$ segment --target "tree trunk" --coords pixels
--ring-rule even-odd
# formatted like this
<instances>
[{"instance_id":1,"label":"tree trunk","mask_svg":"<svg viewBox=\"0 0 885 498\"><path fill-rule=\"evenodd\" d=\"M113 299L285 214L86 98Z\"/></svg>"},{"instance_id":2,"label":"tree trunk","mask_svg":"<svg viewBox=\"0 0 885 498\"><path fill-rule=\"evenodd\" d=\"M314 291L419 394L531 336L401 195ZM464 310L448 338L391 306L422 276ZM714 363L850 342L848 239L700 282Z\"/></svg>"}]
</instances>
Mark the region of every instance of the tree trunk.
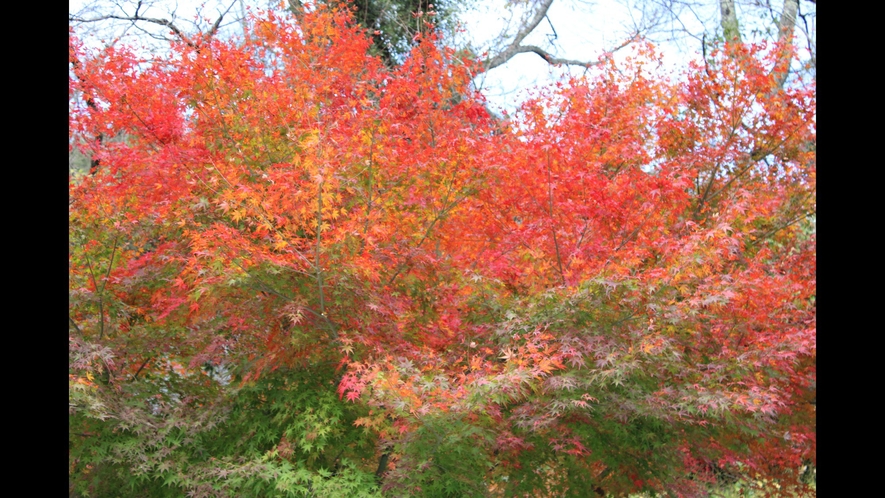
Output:
<instances>
[{"instance_id":1,"label":"tree trunk","mask_svg":"<svg viewBox=\"0 0 885 498\"><path fill-rule=\"evenodd\" d=\"M799 4L799 0L785 0L782 14L778 24L778 40L781 52L775 68L779 88L783 87L789 73L790 63L792 59L792 44Z\"/></svg>"},{"instance_id":2,"label":"tree trunk","mask_svg":"<svg viewBox=\"0 0 885 498\"><path fill-rule=\"evenodd\" d=\"M721 24L726 43L736 42L740 43L742 42L739 30L739 25L734 4L734 0L720 0Z\"/></svg>"}]
</instances>

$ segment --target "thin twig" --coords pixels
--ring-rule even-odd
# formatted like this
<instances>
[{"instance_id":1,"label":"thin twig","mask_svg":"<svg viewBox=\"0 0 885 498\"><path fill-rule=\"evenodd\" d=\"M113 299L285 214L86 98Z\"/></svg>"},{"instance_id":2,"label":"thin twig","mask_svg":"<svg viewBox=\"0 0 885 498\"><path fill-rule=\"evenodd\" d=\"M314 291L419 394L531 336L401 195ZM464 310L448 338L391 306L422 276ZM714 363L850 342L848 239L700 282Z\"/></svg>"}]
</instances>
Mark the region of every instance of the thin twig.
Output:
<instances>
[{"instance_id":1,"label":"thin twig","mask_svg":"<svg viewBox=\"0 0 885 498\"><path fill-rule=\"evenodd\" d=\"M88 269L92 278L93 284L98 294L99 303L100 321L100 331L99 340L103 339L104 329L104 323L103 300L102 295L99 289L91 261L88 254L84 252L84 256L86 260Z\"/></svg>"},{"instance_id":2,"label":"thin twig","mask_svg":"<svg viewBox=\"0 0 885 498\"><path fill-rule=\"evenodd\" d=\"M81 329L80 328L73 319L69 315L69 322L80 336L83 337L83 334Z\"/></svg>"},{"instance_id":3,"label":"thin twig","mask_svg":"<svg viewBox=\"0 0 885 498\"><path fill-rule=\"evenodd\" d=\"M547 176L548 182L548 199L549 213L551 220L551 230L553 235L554 247L561 280L563 285L566 285L566 280L564 274L556 232L556 225L554 217L553 206L552 178L551 173L551 168L550 153L548 148L546 155Z\"/></svg>"},{"instance_id":4,"label":"thin twig","mask_svg":"<svg viewBox=\"0 0 885 498\"><path fill-rule=\"evenodd\" d=\"M141 365L136 372L130 382L134 382L137 378L140 373L145 367L153 358L154 357L148 357Z\"/></svg>"}]
</instances>

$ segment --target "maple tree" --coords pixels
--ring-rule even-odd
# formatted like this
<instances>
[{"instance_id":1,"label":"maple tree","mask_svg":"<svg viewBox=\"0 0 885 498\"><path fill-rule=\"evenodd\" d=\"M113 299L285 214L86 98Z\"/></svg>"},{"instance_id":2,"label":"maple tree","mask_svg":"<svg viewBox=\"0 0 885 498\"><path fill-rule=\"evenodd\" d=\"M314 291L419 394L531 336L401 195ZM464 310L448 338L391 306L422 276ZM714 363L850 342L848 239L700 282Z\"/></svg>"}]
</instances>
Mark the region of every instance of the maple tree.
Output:
<instances>
[{"instance_id":1,"label":"maple tree","mask_svg":"<svg viewBox=\"0 0 885 498\"><path fill-rule=\"evenodd\" d=\"M92 160L90 171L72 172L70 186L70 477L76 492L91 496L581 496L656 491L687 497L735 475L776 479L782 490L807 488L798 468L815 462L815 89L813 83L781 86L778 46L729 45L674 79L661 72L653 46L642 47L621 64L609 60L584 76L537 91L507 122L491 118L470 85L471 67L426 36L396 68L367 53L372 41L345 10L321 5L294 19L267 11L256 17L245 40L223 40L198 34L173 41L168 55L145 59L120 46L92 52L71 36L70 131Z\"/></svg>"}]
</instances>

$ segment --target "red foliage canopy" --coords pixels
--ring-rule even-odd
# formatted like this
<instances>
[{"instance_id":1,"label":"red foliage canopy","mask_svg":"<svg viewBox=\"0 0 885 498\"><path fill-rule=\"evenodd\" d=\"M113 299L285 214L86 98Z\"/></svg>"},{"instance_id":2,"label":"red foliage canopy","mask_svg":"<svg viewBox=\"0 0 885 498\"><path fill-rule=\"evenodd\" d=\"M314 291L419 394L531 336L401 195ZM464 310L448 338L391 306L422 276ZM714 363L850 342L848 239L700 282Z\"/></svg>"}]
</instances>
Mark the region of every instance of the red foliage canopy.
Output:
<instances>
[{"instance_id":1,"label":"red foliage canopy","mask_svg":"<svg viewBox=\"0 0 885 498\"><path fill-rule=\"evenodd\" d=\"M340 366L339 396L373 407L373 415L356 422L400 442L434 417L457 417L494 434L486 447L497 464L492 474L520 472L528 458L567 458L612 493L663 488L686 493L713 470L729 466L795 483L795 468L815 458L813 397L815 376L815 88L801 83L781 89L773 67L778 47L732 46L673 81L660 73L653 48L644 48L623 63L611 62L588 75L536 91L513 119L492 119L468 84L475 67L425 39L402 66L390 70L368 54L369 39L350 24L347 12L316 8L299 25L269 13L244 40L177 44L166 57L143 61L124 48L92 53L71 39L71 132L99 163L95 171L71 179L72 342L106 345L113 353L105 366L119 382L171 364L144 360L161 354L191 369L208 362L231 365L240 386L274 369L327 361ZM407 478L405 459L388 478L391 487ZM543 484L552 490L561 477L547 475Z\"/></svg>"}]
</instances>

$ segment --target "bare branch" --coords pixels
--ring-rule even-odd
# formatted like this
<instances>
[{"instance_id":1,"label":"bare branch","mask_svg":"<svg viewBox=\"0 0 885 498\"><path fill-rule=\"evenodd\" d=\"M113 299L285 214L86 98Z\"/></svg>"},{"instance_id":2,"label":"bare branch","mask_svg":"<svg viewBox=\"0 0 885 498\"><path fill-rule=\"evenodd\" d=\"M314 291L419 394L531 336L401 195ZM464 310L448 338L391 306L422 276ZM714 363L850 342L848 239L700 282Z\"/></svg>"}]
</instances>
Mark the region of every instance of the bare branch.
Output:
<instances>
[{"instance_id":1,"label":"bare branch","mask_svg":"<svg viewBox=\"0 0 885 498\"><path fill-rule=\"evenodd\" d=\"M109 14L91 18L84 18L72 14L68 16L70 22L85 23L95 23L110 20L114 20L127 21L138 27L136 23L141 22L145 22L166 27L176 36L190 46L195 48L196 44L171 20L165 18L147 17L140 13L142 6L142 2L138 2L133 15L121 15ZM233 0L229 5L219 16L210 28L206 37L211 37L215 35L220 27L224 17L228 14L235 4L237 0ZM168 40L167 38L159 37L144 30L139 28L151 37L155 38Z\"/></svg>"},{"instance_id":2,"label":"bare branch","mask_svg":"<svg viewBox=\"0 0 885 498\"><path fill-rule=\"evenodd\" d=\"M564 58L555 56L546 50L535 45L523 45L522 43L529 34L547 17L547 13L554 0L543 0L539 5L533 17L521 27L509 45L496 55L488 59L483 68L487 71L504 64L517 54L524 53L535 53L551 65L569 65L587 68L600 64L604 61L604 57L597 60L581 60ZM634 42L638 35L638 31L625 42L609 51L609 53L619 50Z\"/></svg>"},{"instance_id":3,"label":"bare branch","mask_svg":"<svg viewBox=\"0 0 885 498\"><path fill-rule=\"evenodd\" d=\"M210 29L208 36L210 37L214 35L217 31L225 15L229 12L236 2L238 0L234 0L227 8L223 13L221 13Z\"/></svg>"},{"instance_id":4,"label":"bare branch","mask_svg":"<svg viewBox=\"0 0 885 498\"><path fill-rule=\"evenodd\" d=\"M532 19L519 30L510 45L501 52L489 60L484 66L487 71L505 63L520 51L522 41L536 28L545 17L553 0L542 0L538 9Z\"/></svg>"},{"instance_id":5,"label":"bare branch","mask_svg":"<svg viewBox=\"0 0 885 498\"><path fill-rule=\"evenodd\" d=\"M166 19L143 17L137 14L133 16L106 15L88 19L80 18L73 15L68 16L70 22L90 23L99 22L107 20L118 20L129 21L133 23L140 21L147 22L164 26L168 28L177 36L191 46L194 45L181 30L172 22Z\"/></svg>"},{"instance_id":6,"label":"bare branch","mask_svg":"<svg viewBox=\"0 0 885 498\"><path fill-rule=\"evenodd\" d=\"M514 54L519 53L535 53L552 65L571 65L585 67L591 67L599 64L605 61L605 57L599 59L594 61L583 61L556 57L539 47L532 45L525 45L517 48ZM632 36L626 41L609 52L610 53L621 49L627 46L631 43L636 40L636 36Z\"/></svg>"}]
</instances>

